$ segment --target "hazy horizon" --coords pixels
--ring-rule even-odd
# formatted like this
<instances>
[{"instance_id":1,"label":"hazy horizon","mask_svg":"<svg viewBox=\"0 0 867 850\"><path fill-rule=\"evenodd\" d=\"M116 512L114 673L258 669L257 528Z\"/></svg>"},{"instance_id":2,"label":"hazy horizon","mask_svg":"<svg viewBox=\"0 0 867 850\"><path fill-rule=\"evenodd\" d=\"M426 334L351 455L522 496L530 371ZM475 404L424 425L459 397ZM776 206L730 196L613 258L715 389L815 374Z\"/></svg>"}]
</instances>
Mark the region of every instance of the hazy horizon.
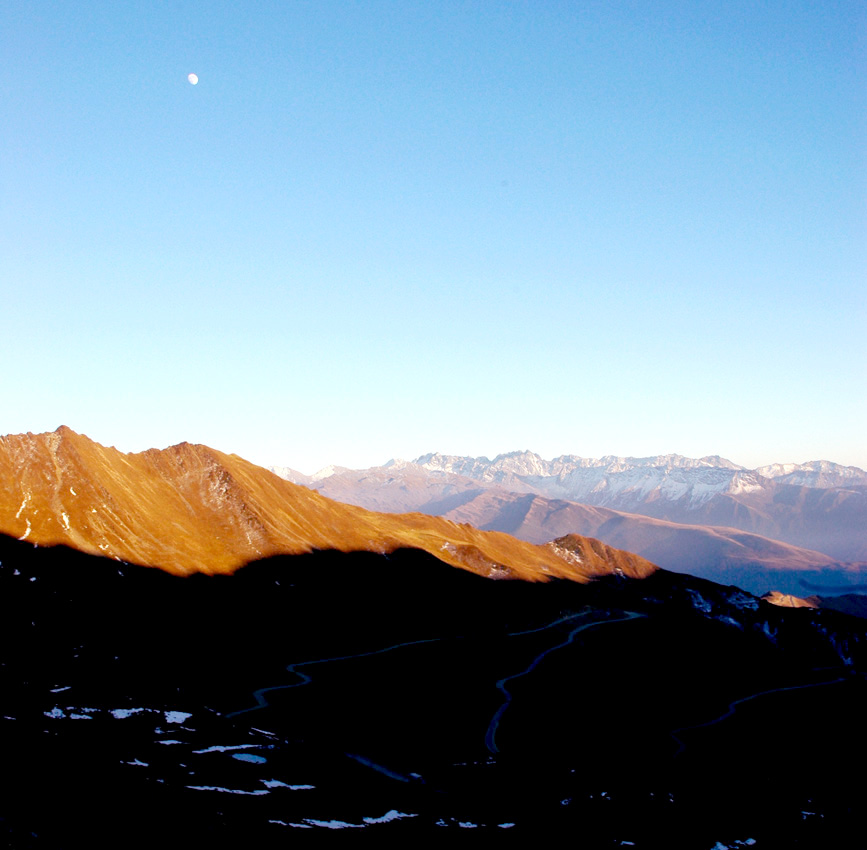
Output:
<instances>
[{"instance_id":1,"label":"hazy horizon","mask_svg":"<svg viewBox=\"0 0 867 850\"><path fill-rule=\"evenodd\" d=\"M867 267L867 10L856 2L698 5L630 3L462 4L305 2L61 5L37 1L0 10L4 128L0 145L0 224L5 330L0 433L52 431L61 424L127 452L191 441L309 474L329 464L363 468L432 451L486 457L527 448L543 456L719 455L745 467L823 459L867 469L867 304L864 284Z\"/></svg>"}]
</instances>

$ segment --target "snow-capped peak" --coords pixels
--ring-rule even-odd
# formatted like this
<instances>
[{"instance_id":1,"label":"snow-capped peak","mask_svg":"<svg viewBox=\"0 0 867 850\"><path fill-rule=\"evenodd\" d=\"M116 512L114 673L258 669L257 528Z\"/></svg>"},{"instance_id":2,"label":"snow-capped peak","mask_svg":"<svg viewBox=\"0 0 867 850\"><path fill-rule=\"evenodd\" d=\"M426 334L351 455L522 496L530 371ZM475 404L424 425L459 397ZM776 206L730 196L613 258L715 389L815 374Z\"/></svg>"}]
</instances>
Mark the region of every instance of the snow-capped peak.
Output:
<instances>
[{"instance_id":1,"label":"snow-capped peak","mask_svg":"<svg viewBox=\"0 0 867 850\"><path fill-rule=\"evenodd\" d=\"M311 481L318 481L340 473L349 471L348 468L335 465L328 465L310 476Z\"/></svg>"},{"instance_id":2,"label":"snow-capped peak","mask_svg":"<svg viewBox=\"0 0 867 850\"><path fill-rule=\"evenodd\" d=\"M757 468L755 472L766 478L774 480L782 484L823 488L832 487L867 486L867 472L857 467L838 464L825 460L817 460L801 464L793 463L776 463Z\"/></svg>"}]
</instances>

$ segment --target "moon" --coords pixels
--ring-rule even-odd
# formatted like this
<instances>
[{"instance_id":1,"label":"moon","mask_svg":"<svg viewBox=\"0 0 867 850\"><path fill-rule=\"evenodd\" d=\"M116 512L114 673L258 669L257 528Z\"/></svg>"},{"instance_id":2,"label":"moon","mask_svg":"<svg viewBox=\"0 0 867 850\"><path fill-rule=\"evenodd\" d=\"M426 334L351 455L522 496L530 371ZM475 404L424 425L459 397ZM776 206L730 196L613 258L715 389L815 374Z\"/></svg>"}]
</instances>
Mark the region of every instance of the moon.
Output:
<instances>
[{"instance_id":1,"label":"moon","mask_svg":"<svg viewBox=\"0 0 867 850\"><path fill-rule=\"evenodd\" d=\"M195 73L192 73L188 74L187 78L190 84L195 85L198 83L198 77Z\"/></svg>"}]
</instances>

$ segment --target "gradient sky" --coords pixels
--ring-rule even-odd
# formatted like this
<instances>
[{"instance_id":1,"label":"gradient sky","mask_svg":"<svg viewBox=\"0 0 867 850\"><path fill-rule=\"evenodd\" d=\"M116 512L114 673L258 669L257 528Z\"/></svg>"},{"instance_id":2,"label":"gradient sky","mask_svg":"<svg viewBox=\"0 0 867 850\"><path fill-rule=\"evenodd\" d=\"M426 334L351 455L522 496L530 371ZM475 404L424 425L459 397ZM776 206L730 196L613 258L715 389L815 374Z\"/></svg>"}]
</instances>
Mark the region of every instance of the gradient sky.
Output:
<instances>
[{"instance_id":1,"label":"gradient sky","mask_svg":"<svg viewBox=\"0 0 867 850\"><path fill-rule=\"evenodd\" d=\"M52 430L61 424L127 452L191 441L309 473L329 462L358 468L430 451L491 456L516 449L584 455L719 454L745 465L824 458L867 468L867 13L862 2L307 2L32 2L0 8L0 315L2 319L0 433Z\"/></svg>"}]
</instances>

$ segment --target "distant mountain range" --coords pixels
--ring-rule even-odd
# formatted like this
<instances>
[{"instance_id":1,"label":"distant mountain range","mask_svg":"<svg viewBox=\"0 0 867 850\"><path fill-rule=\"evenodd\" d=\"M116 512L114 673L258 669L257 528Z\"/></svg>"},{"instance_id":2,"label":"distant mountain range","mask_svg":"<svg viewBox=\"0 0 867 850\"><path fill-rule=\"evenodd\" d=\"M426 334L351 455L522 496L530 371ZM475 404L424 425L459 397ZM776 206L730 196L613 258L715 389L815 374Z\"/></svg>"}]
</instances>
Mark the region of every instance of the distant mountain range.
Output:
<instances>
[{"instance_id":1,"label":"distant mountain range","mask_svg":"<svg viewBox=\"0 0 867 850\"><path fill-rule=\"evenodd\" d=\"M311 477L275 466L277 474L335 499L380 511L418 511L470 523L482 529L503 531L532 542L543 542L570 533L587 535L640 554L663 567L745 587L758 594L771 590L803 594L806 589L860 586L867 579L867 471L823 461L801 464L775 464L750 471L718 456L695 459L672 455L644 458L607 457L595 460L566 455L548 462L532 452L512 452L493 459L426 454L411 462L393 460L382 466L360 471L331 466Z\"/></svg>"}]
</instances>

